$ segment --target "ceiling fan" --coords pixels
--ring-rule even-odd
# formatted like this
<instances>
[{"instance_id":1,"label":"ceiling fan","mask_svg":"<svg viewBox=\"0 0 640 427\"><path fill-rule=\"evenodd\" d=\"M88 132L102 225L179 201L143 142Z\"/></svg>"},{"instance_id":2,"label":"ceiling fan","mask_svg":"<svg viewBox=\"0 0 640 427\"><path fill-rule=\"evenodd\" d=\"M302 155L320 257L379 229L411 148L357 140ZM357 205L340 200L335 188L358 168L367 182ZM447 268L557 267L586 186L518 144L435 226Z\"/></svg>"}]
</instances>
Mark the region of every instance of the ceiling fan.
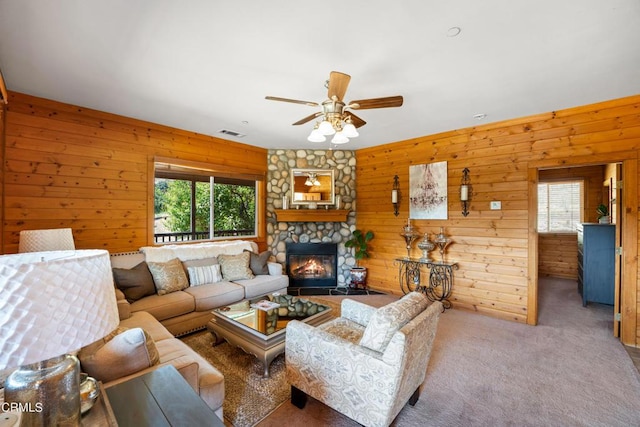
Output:
<instances>
[{"instance_id":1,"label":"ceiling fan","mask_svg":"<svg viewBox=\"0 0 640 427\"><path fill-rule=\"evenodd\" d=\"M359 135L356 129L366 124L366 122L349 110L359 110L380 108L399 107L403 105L403 96L396 96L356 100L346 103L344 98L351 76L337 71L332 71L326 85L328 89L328 98L321 103L270 96L266 96L267 100L295 103L316 107L321 107L322 111L314 113L292 124L300 125L322 116L322 121L317 122L307 140L314 142L324 142L329 135L334 135L331 142L335 144L347 143L350 139Z\"/></svg>"}]
</instances>

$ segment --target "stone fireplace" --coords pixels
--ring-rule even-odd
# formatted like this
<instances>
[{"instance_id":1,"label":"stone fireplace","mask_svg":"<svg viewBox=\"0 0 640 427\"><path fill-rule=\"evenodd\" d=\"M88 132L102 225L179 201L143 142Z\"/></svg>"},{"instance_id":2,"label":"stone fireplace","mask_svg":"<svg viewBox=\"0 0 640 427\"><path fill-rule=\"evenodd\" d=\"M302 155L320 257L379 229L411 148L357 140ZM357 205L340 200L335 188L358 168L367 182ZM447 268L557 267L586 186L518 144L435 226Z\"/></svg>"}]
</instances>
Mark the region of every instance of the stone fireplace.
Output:
<instances>
[{"instance_id":1,"label":"stone fireplace","mask_svg":"<svg viewBox=\"0 0 640 427\"><path fill-rule=\"evenodd\" d=\"M337 286L346 286L350 269L357 263L352 253L344 244L355 229L355 208L356 192L355 185L356 161L354 152L339 150L299 150L273 149L268 151L267 195L266 201L267 219L267 246L277 261L287 268L287 245L291 243L335 244L337 249L335 272ZM308 222L290 222L278 220L275 210L282 209L282 199L293 191L290 187L290 170L296 168L333 169L335 173L335 194L341 196L342 208L349 211L346 221ZM307 208L301 207L300 212L313 212ZM289 287L296 287L291 283Z\"/></svg>"},{"instance_id":2,"label":"stone fireplace","mask_svg":"<svg viewBox=\"0 0 640 427\"><path fill-rule=\"evenodd\" d=\"M337 287L337 244L333 243L286 243L286 270L289 277L291 287Z\"/></svg>"}]
</instances>

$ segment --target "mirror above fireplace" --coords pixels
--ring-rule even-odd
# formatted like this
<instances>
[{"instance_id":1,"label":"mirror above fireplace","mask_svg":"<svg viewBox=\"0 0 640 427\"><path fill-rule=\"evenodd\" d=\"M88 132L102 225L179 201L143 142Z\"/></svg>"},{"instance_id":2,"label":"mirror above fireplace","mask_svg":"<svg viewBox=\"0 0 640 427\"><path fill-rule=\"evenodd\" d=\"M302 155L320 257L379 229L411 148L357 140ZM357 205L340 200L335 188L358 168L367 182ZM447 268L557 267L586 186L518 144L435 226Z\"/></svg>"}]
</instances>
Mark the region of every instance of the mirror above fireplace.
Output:
<instances>
[{"instance_id":1,"label":"mirror above fireplace","mask_svg":"<svg viewBox=\"0 0 640 427\"><path fill-rule=\"evenodd\" d=\"M291 204L301 206L307 206L311 208L323 205L335 205L334 173L334 169L291 169L291 187L292 191Z\"/></svg>"}]
</instances>

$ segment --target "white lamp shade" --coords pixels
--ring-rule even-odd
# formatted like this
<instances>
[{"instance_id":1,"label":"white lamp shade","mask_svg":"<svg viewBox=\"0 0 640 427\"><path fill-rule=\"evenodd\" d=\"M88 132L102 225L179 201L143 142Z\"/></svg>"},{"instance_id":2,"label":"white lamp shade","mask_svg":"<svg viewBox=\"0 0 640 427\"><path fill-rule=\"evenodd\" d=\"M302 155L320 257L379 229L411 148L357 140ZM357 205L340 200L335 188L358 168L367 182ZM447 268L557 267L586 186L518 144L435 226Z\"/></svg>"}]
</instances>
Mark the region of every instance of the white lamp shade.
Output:
<instances>
[{"instance_id":1,"label":"white lamp shade","mask_svg":"<svg viewBox=\"0 0 640 427\"><path fill-rule=\"evenodd\" d=\"M75 246L71 228L62 228L58 229L24 230L20 232L19 253L32 252L66 250L74 250Z\"/></svg>"},{"instance_id":2,"label":"white lamp shade","mask_svg":"<svg viewBox=\"0 0 640 427\"><path fill-rule=\"evenodd\" d=\"M38 362L75 351L105 336L118 326L119 318L115 296L113 279L108 251L103 250L39 252L0 256L0 345L0 370L7 369Z\"/></svg>"},{"instance_id":3,"label":"white lamp shade","mask_svg":"<svg viewBox=\"0 0 640 427\"><path fill-rule=\"evenodd\" d=\"M326 120L323 120L320 124L318 128L318 131L323 135L331 135L335 133L335 130L330 122Z\"/></svg>"},{"instance_id":4,"label":"white lamp shade","mask_svg":"<svg viewBox=\"0 0 640 427\"><path fill-rule=\"evenodd\" d=\"M351 123L346 123L348 124L345 124L342 131L344 135L348 138L354 138L359 136L359 134L357 131L355 126Z\"/></svg>"},{"instance_id":5,"label":"white lamp shade","mask_svg":"<svg viewBox=\"0 0 640 427\"><path fill-rule=\"evenodd\" d=\"M307 140L311 142L322 142L326 141L326 137L317 129L314 129L310 134Z\"/></svg>"},{"instance_id":6,"label":"white lamp shade","mask_svg":"<svg viewBox=\"0 0 640 427\"><path fill-rule=\"evenodd\" d=\"M343 133L342 131L338 132L337 132L332 139L331 142L335 144L340 144L347 143L349 140Z\"/></svg>"}]
</instances>

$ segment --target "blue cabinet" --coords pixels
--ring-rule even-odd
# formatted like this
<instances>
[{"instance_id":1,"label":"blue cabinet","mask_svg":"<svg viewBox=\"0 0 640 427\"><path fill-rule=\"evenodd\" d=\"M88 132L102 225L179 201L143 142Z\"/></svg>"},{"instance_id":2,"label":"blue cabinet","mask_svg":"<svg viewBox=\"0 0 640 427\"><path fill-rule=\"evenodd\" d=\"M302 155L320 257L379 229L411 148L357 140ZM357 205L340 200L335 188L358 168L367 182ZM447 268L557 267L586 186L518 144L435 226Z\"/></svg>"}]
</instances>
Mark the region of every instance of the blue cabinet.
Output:
<instances>
[{"instance_id":1,"label":"blue cabinet","mask_svg":"<svg viewBox=\"0 0 640 427\"><path fill-rule=\"evenodd\" d=\"M614 301L615 257L615 225L609 224L584 223L577 226L578 253L578 290L582 297L583 306L590 302L613 305Z\"/></svg>"}]
</instances>

